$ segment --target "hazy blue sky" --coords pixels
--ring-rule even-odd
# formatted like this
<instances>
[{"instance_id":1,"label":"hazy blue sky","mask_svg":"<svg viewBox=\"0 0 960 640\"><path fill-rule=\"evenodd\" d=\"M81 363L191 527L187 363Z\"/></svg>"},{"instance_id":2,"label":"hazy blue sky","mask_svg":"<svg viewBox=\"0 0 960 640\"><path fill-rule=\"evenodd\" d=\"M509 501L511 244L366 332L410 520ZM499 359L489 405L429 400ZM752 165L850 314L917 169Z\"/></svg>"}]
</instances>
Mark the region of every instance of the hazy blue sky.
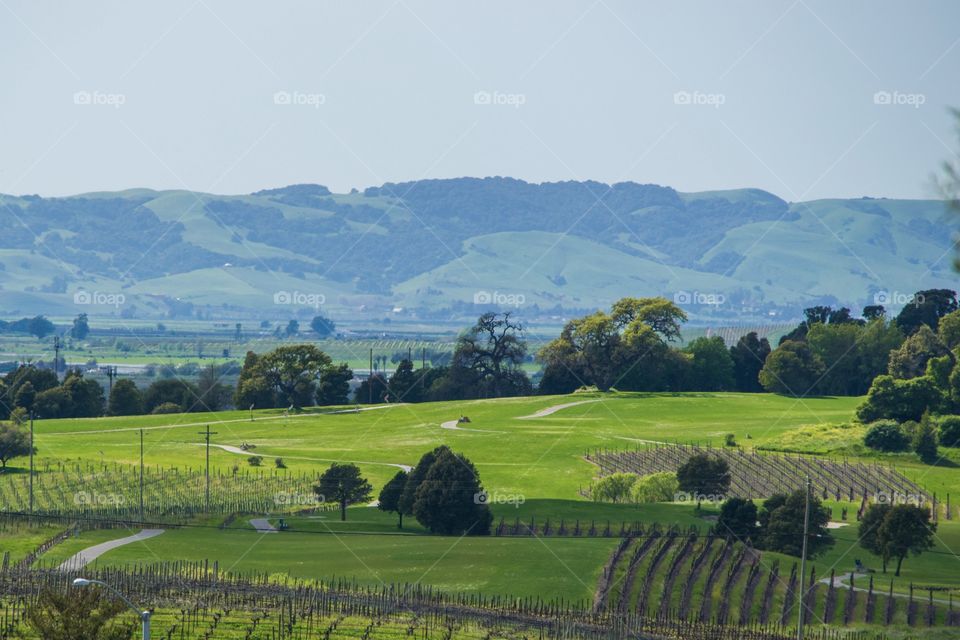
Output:
<instances>
[{"instance_id":1,"label":"hazy blue sky","mask_svg":"<svg viewBox=\"0 0 960 640\"><path fill-rule=\"evenodd\" d=\"M413 0L346 2L63 2L0 0L2 143L0 147L0 192L52 195L134 187L184 188L234 194L299 182L320 182L336 190L428 177L507 175L534 181L580 179L649 181L689 191L750 186L764 188L790 200L859 195L927 197L933 194L930 177L958 146L947 107L960 104L960 2L838 2L834 1L688 2L417 2Z\"/></svg>"}]
</instances>

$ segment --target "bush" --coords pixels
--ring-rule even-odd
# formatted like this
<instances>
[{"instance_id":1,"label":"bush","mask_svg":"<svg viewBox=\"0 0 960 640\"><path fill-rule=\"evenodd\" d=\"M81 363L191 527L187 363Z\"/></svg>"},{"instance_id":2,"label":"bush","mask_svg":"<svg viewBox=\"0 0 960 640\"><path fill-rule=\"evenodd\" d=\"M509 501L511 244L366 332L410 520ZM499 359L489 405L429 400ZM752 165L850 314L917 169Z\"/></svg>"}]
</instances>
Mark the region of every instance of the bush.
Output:
<instances>
[{"instance_id":1,"label":"bush","mask_svg":"<svg viewBox=\"0 0 960 640\"><path fill-rule=\"evenodd\" d=\"M674 501L679 487L675 473L669 472L660 472L636 478L632 488L631 495L632 501L638 503L669 502Z\"/></svg>"},{"instance_id":2,"label":"bush","mask_svg":"<svg viewBox=\"0 0 960 640\"><path fill-rule=\"evenodd\" d=\"M287 467L282 457L276 457L274 463L275 461L275 467L279 469L286 469Z\"/></svg>"},{"instance_id":3,"label":"bush","mask_svg":"<svg viewBox=\"0 0 960 640\"><path fill-rule=\"evenodd\" d=\"M261 466L263 460L262 456L257 456L256 455L248 457L247 461L250 466L257 467Z\"/></svg>"},{"instance_id":4,"label":"bush","mask_svg":"<svg viewBox=\"0 0 960 640\"><path fill-rule=\"evenodd\" d=\"M734 433L729 433L725 435L724 441L724 445L728 447L736 447L737 445Z\"/></svg>"},{"instance_id":5,"label":"bush","mask_svg":"<svg viewBox=\"0 0 960 640\"><path fill-rule=\"evenodd\" d=\"M960 447L960 416L955 415L943 416L939 421L939 440L941 445L948 447Z\"/></svg>"},{"instance_id":6,"label":"bush","mask_svg":"<svg viewBox=\"0 0 960 640\"><path fill-rule=\"evenodd\" d=\"M900 452L908 450L909 446L909 438L895 421L891 420L880 420L871 424L864 438L864 444L869 448L877 451L886 452Z\"/></svg>"},{"instance_id":7,"label":"bush","mask_svg":"<svg viewBox=\"0 0 960 640\"><path fill-rule=\"evenodd\" d=\"M607 502L620 503L629 502L634 484L637 482L638 478L637 474L627 473L615 473L600 479L592 486L592 500L600 502Z\"/></svg>"},{"instance_id":8,"label":"bush","mask_svg":"<svg viewBox=\"0 0 960 640\"><path fill-rule=\"evenodd\" d=\"M153 414L174 414L182 412L182 407L178 404L171 402L165 402L156 406L151 412Z\"/></svg>"}]
</instances>

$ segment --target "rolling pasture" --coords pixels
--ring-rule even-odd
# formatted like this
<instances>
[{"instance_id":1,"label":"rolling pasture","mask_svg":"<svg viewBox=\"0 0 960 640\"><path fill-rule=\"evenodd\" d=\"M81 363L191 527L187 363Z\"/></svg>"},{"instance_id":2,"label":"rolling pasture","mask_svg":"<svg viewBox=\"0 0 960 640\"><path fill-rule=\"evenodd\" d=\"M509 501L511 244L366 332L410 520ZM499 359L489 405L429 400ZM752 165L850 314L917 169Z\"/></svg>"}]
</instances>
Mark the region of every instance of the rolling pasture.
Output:
<instances>
[{"instance_id":1,"label":"rolling pasture","mask_svg":"<svg viewBox=\"0 0 960 640\"><path fill-rule=\"evenodd\" d=\"M604 504L587 501L582 494L607 467L593 462L626 459L680 443L721 447L726 434L733 433L745 456L774 455L761 449L798 451L798 433L834 433L826 452L821 438L811 438L831 470L892 465L927 495L957 493L960 475L949 459L937 468L921 465L914 457L864 458L857 429L847 427L860 398L791 399L767 394L705 393L589 394L358 408L313 409L288 415L280 410L43 421L36 422L36 510L50 518L45 534L76 520L138 520L140 432L144 440L145 519L165 533L104 553L95 563L100 568L127 569L172 561L212 563L224 574L268 576L270 580L344 580L377 590L393 585L428 585L443 592L490 597L558 599L599 615L631 615L734 624L792 624L796 609L797 559L711 538L708 533L717 512L714 504L697 513L689 503ZM941 518L935 550L905 561L899 579L879 572L879 562L857 546L856 517L860 497L828 495L838 543L807 566L818 582L811 595L816 625L908 630L931 622L938 628L956 623L949 595L960 586L954 550L960 550L960 524ZM312 480L333 462L355 462L377 490L400 468L415 465L421 455L441 443L465 454L476 465L495 516L493 536L461 538L429 535L410 517L398 530L395 516L363 504L349 508L347 520L310 502ZM82 549L138 531L140 524L128 524L129 529L82 527L40 557L34 566L53 570ZM23 511L26 475L22 458L0 477L0 496L5 511ZM857 559L873 570L873 592L851 590L847 576ZM212 486L209 514L203 511L204 432L208 424L212 432L210 453ZM18 528L0 529L0 549L11 552L10 563L27 553ZM258 516L277 526L282 517L289 529L275 534L256 531L249 521ZM123 495L122 504L106 505L88 496ZM857 576L854 587L869 590L869 576ZM254 469L246 459L261 456L263 465ZM739 484L744 491L756 490L756 480ZM470 423L455 423L462 414Z\"/></svg>"}]
</instances>

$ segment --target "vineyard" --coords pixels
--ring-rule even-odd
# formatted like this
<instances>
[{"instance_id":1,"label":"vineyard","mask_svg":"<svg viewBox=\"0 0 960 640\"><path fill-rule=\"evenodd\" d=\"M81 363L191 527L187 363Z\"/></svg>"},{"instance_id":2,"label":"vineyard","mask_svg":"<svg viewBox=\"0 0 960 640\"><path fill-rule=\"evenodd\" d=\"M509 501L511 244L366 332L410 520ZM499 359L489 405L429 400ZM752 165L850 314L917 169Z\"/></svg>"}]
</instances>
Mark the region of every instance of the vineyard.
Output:
<instances>
[{"instance_id":1,"label":"vineyard","mask_svg":"<svg viewBox=\"0 0 960 640\"><path fill-rule=\"evenodd\" d=\"M838 501L859 502L865 499L875 500L879 497L924 503L933 500L919 486L891 467L882 465L812 456L750 452L735 447L717 448L688 445L652 444L641 448L624 451L599 451L586 455L587 459L599 467L601 475L623 472L645 475L663 471L674 472L695 454L707 454L717 456L727 461L731 472L730 494L747 498L765 498L777 493L787 493L803 489L807 478L811 480L814 492L824 498Z\"/></svg>"},{"instance_id":2,"label":"vineyard","mask_svg":"<svg viewBox=\"0 0 960 640\"><path fill-rule=\"evenodd\" d=\"M652 526L644 534L622 540L603 569L593 605L593 611L697 623L710 623L738 626L788 626L796 620L799 597L799 563L770 560L758 551L743 544L711 535L701 536L698 532ZM932 586L924 590L911 588L908 594L894 594L893 583L870 574L853 576L834 574L818 576L814 567L806 578L804 600L811 623L845 626L870 624L918 627L939 625L960 626L960 609L954 606L952 592L943 593Z\"/></svg>"},{"instance_id":3,"label":"vineyard","mask_svg":"<svg viewBox=\"0 0 960 640\"><path fill-rule=\"evenodd\" d=\"M278 470L237 469L226 473L219 469L211 469L209 509L205 510L206 478L203 469L145 467L143 475L143 509L141 513L140 472L138 467L116 463L78 463L50 462L38 469L33 479L33 514L68 518L180 522L200 514L263 513L283 511L295 506L312 505L314 476ZM30 474L1 474L0 479L0 511L25 513L30 511Z\"/></svg>"},{"instance_id":4,"label":"vineyard","mask_svg":"<svg viewBox=\"0 0 960 640\"><path fill-rule=\"evenodd\" d=\"M570 603L464 595L446 595L421 585L385 585L379 588L362 588L345 580L322 583L279 582L264 575L240 577L222 574L217 567L206 564L167 563L140 567L129 571L109 570L87 571L85 577L104 580L138 603L153 607L153 635L163 639L328 640L339 638L447 640L538 639L556 638L594 640L617 638L651 639L672 637L687 640L787 640L789 631L776 624L738 627L640 616L631 612L593 611ZM43 589L66 590L75 575L46 570L0 571L0 640L31 637L24 624L24 614ZM843 634L834 630L814 629L808 637L817 640L869 640L879 637L869 633Z\"/></svg>"}]
</instances>

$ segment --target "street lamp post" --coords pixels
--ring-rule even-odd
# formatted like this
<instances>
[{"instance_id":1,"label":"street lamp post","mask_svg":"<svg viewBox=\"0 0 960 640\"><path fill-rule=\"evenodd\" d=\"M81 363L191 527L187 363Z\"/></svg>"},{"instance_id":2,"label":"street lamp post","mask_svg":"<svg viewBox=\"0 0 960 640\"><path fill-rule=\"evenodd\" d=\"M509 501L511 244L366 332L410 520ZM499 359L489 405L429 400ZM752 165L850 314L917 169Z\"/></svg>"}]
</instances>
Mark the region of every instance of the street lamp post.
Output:
<instances>
[{"instance_id":1,"label":"street lamp post","mask_svg":"<svg viewBox=\"0 0 960 640\"><path fill-rule=\"evenodd\" d=\"M132 610L137 613L142 625L142 640L150 640L151 611L147 610L142 610L120 592L108 584L100 580L80 578L76 578L72 584L76 587L86 587L92 585L97 585L106 588L127 605Z\"/></svg>"}]
</instances>

